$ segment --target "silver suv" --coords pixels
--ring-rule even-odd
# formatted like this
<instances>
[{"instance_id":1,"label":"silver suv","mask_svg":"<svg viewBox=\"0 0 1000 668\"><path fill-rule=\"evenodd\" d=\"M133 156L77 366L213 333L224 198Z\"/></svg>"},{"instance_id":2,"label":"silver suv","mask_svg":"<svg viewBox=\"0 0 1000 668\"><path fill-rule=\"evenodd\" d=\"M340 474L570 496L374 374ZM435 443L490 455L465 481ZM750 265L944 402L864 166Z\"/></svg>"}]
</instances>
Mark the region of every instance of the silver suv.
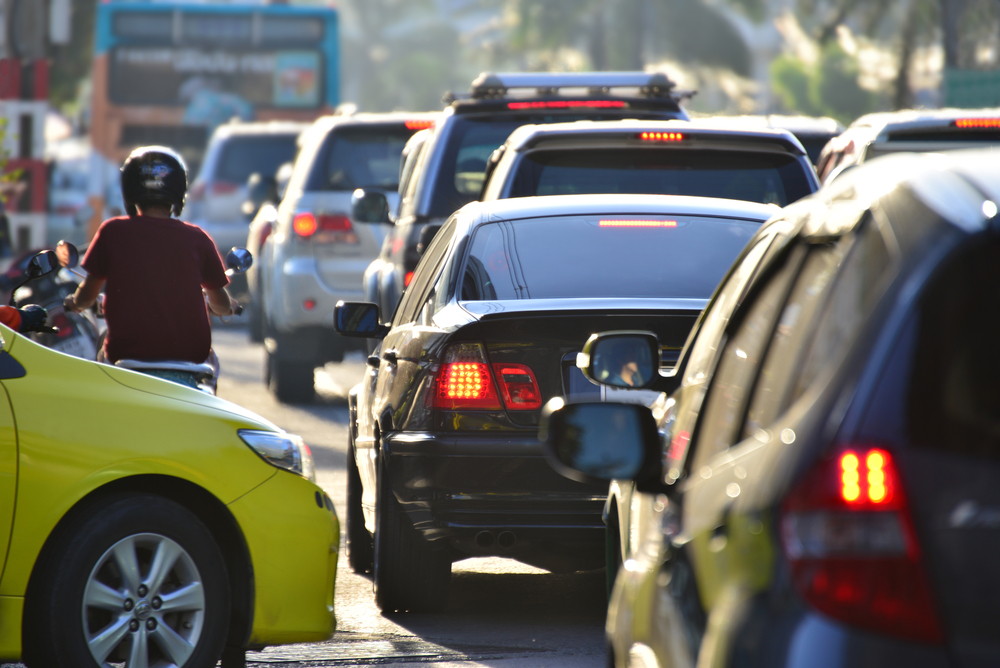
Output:
<instances>
[{"instance_id":1,"label":"silver suv","mask_svg":"<svg viewBox=\"0 0 1000 668\"><path fill-rule=\"evenodd\" d=\"M333 330L333 308L339 300L362 300L362 273L377 255L389 228L387 215L375 218L386 222L365 222L351 217L354 190L384 192L394 206L403 148L412 134L433 124L436 115L395 113L324 117L316 121L300 138L300 148L285 195L278 206L274 229L261 249L260 297L267 355L265 374L267 385L281 402L309 401L313 396L314 368L332 361L341 361L346 350L365 350L364 340L343 338Z\"/></svg>"}]
</instances>

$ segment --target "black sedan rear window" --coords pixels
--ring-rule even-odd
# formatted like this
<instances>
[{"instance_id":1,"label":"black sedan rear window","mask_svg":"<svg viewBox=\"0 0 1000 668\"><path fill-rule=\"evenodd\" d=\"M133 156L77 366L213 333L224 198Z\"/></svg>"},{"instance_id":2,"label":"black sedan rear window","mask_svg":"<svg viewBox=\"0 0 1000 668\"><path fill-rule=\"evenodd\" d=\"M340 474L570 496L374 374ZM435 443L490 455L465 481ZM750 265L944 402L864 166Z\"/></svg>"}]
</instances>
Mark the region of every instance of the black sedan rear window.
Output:
<instances>
[{"instance_id":1,"label":"black sedan rear window","mask_svg":"<svg viewBox=\"0 0 1000 668\"><path fill-rule=\"evenodd\" d=\"M360 126L336 128L328 137L313 167L306 190L350 190L373 187L395 191L398 187L401 154L406 142L415 131L407 129L401 124Z\"/></svg>"},{"instance_id":2,"label":"black sedan rear window","mask_svg":"<svg viewBox=\"0 0 1000 668\"><path fill-rule=\"evenodd\" d=\"M742 151L679 149L577 149L529 153L519 162L512 186L510 197L569 194L661 194L717 197L784 206L811 193L812 189L803 164L790 155Z\"/></svg>"},{"instance_id":3,"label":"black sedan rear window","mask_svg":"<svg viewBox=\"0 0 1000 668\"><path fill-rule=\"evenodd\" d=\"M484 224L475 231L458 289L459 301L574 298L707 298L761 223L755 221L696 216L660 216L625 214L547 217Z\"/></svg>"}]
</instances>

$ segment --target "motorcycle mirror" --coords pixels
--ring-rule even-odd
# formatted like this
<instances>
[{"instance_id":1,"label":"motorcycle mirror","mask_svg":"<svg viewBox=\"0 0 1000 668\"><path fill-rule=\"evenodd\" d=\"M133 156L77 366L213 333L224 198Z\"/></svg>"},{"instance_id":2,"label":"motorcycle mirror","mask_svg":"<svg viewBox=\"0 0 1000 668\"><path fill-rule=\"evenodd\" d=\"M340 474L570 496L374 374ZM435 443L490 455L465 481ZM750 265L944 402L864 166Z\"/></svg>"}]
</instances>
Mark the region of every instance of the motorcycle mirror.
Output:
<instances>
[{"instance_id":1,"label":"motorcycle mirror","mask_svg":"<svg viewBox=\"0 0 1000 668\"><path fill-rule=\"evenodd\" d=\"M60 240L57 245L55 252L58 258L59 264L63 267L70 269L75 268L79 263L79 252L75 245L64 240Z\"/></svg>"},{"instance_id":2,"label":"motorcycle mirror","mask_svg":"<svg viewBox=\"0 0 1000 668\"><path fill-rule=\"evenodd\" d=\"M252 254L245 248L237 247L233 247L226 255L227 276L244 273L252 266L253 260Z\"/></svg>"},{"instance_id":3,"label":"motorcycle mirror","mask_svg":"<svg viewBox=\"0 0 1000 668\"><path fill-rule=\"evenodd\" d=\"M17 290L29 281L56 271L60 268L59 258L54 251L49 250L40 252L31 258L26 268L25 275L25 279L12 290L9 305L17 306L15 297Z\"/></svg>"}]
</instances>

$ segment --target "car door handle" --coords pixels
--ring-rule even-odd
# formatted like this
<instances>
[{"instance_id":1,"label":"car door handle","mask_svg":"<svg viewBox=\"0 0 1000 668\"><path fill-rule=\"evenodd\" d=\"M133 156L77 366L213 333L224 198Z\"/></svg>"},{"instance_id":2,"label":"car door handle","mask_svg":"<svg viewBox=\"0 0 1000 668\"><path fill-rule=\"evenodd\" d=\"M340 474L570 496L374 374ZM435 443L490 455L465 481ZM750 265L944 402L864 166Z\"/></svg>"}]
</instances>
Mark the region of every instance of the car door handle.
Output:
<instances>
[{"instance_id":1,"label":"car door handle","mask_svg":"<svg viewBox=\"0 0 1000 668\"><path fill-rule=\"evenodd\" d=\"M393 365L397 364L397 350L388 350L382 353L382 359Z\"/></svg>"},{"instance_id":2,"label":"car door handle","mask_svg":"<svg viewBox=\"0 0 1000 668\"><path fill-rule=\"evenodd\" d=\"M378 355L372 355L367 358L367 365L375 369L378 369L380 364L380 359Z\"/></svg>"}]
</instances>

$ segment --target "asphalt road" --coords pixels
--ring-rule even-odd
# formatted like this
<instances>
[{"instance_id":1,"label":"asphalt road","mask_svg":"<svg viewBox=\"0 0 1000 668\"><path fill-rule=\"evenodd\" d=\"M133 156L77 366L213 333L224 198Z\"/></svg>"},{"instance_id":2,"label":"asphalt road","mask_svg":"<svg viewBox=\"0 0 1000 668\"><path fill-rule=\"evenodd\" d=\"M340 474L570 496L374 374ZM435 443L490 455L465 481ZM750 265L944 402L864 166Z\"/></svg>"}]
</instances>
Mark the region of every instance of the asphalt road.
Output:
<instances>
[{"instance_id":1,"label":"asphalt road","mask_svg":"<svg viewBox=\"0 0 1000 668\"><path fill-rule=\"evenodd\" d=\"M423 663L440 667L597 668L605 665L603 630L605 609L604 571L559 576L511 561L500 559L465 560L454 565L450 604L445 613L381 615L374 604L371 579L350 573L343 542L336 588L337 633L329 642L278 647L248 653L248 664L255 667L399 666ZM288 431L300 434L311 447L316 461L318 480L334 502L339 516L344 518L347 429L346 394L362 373L365 359L359 355L340 364L331 364L316 371L317 401L307 405L284 405L276 402L263 386L263 346L249 343L244 328L230 325L215 328L213 338L223 369L218 392L224 398L249 408Z\"/></svg>"}]
</instances>

